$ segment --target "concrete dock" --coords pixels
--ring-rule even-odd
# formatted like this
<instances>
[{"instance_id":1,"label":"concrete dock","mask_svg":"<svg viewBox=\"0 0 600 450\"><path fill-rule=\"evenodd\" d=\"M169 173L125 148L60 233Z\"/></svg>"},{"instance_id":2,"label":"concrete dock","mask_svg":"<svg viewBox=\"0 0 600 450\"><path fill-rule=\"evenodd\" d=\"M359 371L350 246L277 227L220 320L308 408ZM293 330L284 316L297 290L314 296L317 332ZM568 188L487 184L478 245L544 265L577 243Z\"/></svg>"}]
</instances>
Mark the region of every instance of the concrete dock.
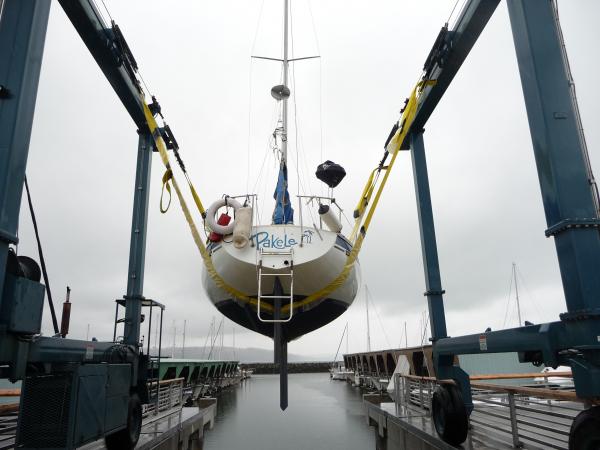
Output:
<instances>
[{"instance_id":1,"label":"concrete dock","mask_svg":"<svg viewBox=\"0 0 600 450\"><path fill-rule=\"evenodd\" d=\"M203 448L203 438L205 429L213 426L216 413L217 399L203 399L198 406L192 407L175 408L155 416L150 415L144 418L140 438L136 447L137 450L199 450ZM99 450L105 448L103 440L82 447L82 450Z\"/></svg>"}]
</instances>

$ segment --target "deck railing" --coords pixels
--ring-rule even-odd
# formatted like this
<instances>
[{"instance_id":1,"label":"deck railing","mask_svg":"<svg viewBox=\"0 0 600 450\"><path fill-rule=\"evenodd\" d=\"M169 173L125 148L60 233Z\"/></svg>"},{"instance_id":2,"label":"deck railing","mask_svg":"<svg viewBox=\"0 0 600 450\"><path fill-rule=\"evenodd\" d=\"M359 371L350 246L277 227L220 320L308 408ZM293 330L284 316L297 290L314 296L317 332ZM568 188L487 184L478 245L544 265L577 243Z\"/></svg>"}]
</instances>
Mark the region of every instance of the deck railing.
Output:
<instances>
[{"instance_id":1,"label":"deck railing","mask_svg":"<svg viewBox=\"0 0 600 450\"><path fill-rule=\"evenodd\" d=\"M151 397L150 403L143 406L143 416L157 415L161 412L167 411L177 407L183 407L184 382L185 378L175 378L177 379L166 380L158 382L158 391L156 381L150 382L148 383L148 387Z\"/></svg>"},{"instance_id":2,"label":"deck railing","mask_svg":"<svg viewBox=\"0 0 600 450\"><path fill-rule=\"evenodd\" d=\"M471 433L475 441L485 437L485 441L495 440L498 444L509 445L515 447L564 449L568 447L568 435L573 418L583 409L582 400L577 397L574 391L562 388L550 389L547 380L556 377L571 377L570 373L554 373L484 375L471 377L471 381L474 409L469 421L475 425ZM448 380L439 381L432 377L424 377L396 374L393 379L396 405L397 411L401 407L420 410L423 415L430 416L433 392L440 383L453 383ZM534 385L522 386L504 385L481 382L481 380L514 379L543 378L547 381L538 387Z\"/></svg>"}]
</instances>

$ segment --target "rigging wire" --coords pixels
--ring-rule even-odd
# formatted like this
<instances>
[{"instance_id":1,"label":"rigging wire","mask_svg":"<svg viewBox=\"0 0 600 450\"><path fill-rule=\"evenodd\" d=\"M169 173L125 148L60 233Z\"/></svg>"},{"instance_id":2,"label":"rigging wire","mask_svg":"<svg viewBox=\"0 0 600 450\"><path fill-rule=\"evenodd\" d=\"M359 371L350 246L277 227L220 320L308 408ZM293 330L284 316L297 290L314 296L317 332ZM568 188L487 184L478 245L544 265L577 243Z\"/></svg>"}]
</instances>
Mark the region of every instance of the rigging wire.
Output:
<instances>
[{"instance_id":1,"label":"rigging wire","mask_svg":"<svg viewBox=\"0 0 600 450\"><path fill-rule=\"evenodd\" d=\"M152 91L149 88L140 70L138 68L137 73L147 93L150 97L153 97ZM161 113L161 117L163 118L163 122L164 122L164 118Z\"/></svg>"},{"instance_id":2,"label":"rigging wire","mask_svg":"<svg viewBox=\"0 0 600 450\"><path fill-rule=\"evenodd\" d=\"M334 366L338 356L343 340L344 337L347 332L348 328L348 323L346 323L340 341L335 355L331 365Z\"/></svg>"},{"instance_id":3,"label":"rigging wire","mask_svg":"<svg viewBox=\"0 0 600 450\"><path fill-rule=\"evenodd\" d=\"M209 337L212 336L214 324L214 321L215 319L213 315L209 329L209 333L207 334L203 348L202 355L202 359L204 359L205 354L208 341L209 341Z\"/></svg>"},{"instance_id":4,"label":"rigging wire","mask_svg":"<svg viewBox=\"0 0 600 450\"><path fill-rule=\"evenodd\" d=\"M423 334L421 340L421 349L423 353L424 356L425 356L424 347L424 345L425 339L427 335L427 331L429 323L429 315L427 310L423 311ZM432 373L431 372L428 362L427 358L423 357L423 361L427 369L428 374Z\"/></svg>"},{"instance_id":5,"label":"rigging wire","mask_svg":"<svg viewBox=\"0 0 600 450\"><path fill-rule=\"evenodd\" d=\"M514 277L514 271L511 265L511 273L509 287L508 298L505 311L503 323L502 328L503 330L505 327L507 322L507 318L511 301L511 297L513 281Z\"/></svg>"},{"instance_id":6,"label":"rigging wire","mask_svg":"<svg viewBox=\"0 0 600 450\"><path fill-rule=\"evenodd\" d=\"M247 153L247 168L246 191L249 192L250 174L251 150L252 107L252 87L254 62L252 56L249 60L249 84L248 117L248 130ZM251 50L251 55L254 54L259 30L262 17L265 0L262 0L256 24Z\"/></svg>"},{"instance_id":7,"label":"rigging wire","mask_svg":"<svg viewBox=\"0 0 600 450\"><path fill-rule=\"evenodd\" d=\"M296 164L297 188L297 192L300 196L300 173L299 160L298 137L297 105L296 98L296 86L295 69L295 65L292 61L291 80L292 78L292 91L294 111L294 126L295 142ZM290 30L291 50L292 58L295 56L294 47L293 18L292 7L293 2L291 0L289 4L290 10Z\"/></svg>"},{"instance_id":8,"label":"rigging wire","mask_svg":"<svg viewBox=\"0 0 600 450\"><path fill-rule=\"evenodd\" d=\"M250 58L248 72L248 139L246 159L246 192L249 193L248 186L250 183L250 153L252 149L250 142L252 138L252 70L254 67L253 63L252 58Z\"/></svg>"},{"instance_id":9,"label":"rigging wire","mask_svg":"<svg viewBox=\"0 0 600 450\"><path fill-rule=\"evenodd\" d=\"M94 13L99 21L103 22L103 23L107 24L111 21L107 21L102 12L98 6L95 0L90 0L93 6L92 10L93 8ZM96 14L96 10L97 12L98 14Z\"/></svg>"},{"instance_id":10,"label":"rigging wire","mask_svg":"<svg viewBox=\"0 0 600 450\"><path fill-rule=\"evenodd\" d=\"M516 268L516 275L521 282L522 287L523 287L526 292L527 296L531 299L533 305L538 315L538 318L540 321L543 320L543 317L534 296L532 294L530 290L529 290L521 271L520 270L518 266Z\"/></svg>"},{"instance_id":11,"label":"rigging wire","mask_svg":"<svg viewBox=\"0 0 600 450\"><path fill-rule=\"evenodd\" d=\"M260 28L260 24L262 17L265 0L262 0L255 29L254 37L252 42L251 53L253 54L254 52L257 40L259 28Z\"/></svg>"},{"instance_id":12,"label":"rigging wire","mask_svg":"<svg viewBox=\"0 0 600 450\"><path fill-rule=\"evenodd\" d=\"M103 0L101 0L102 3L111 21L113 21L113 19L107 6L106 5L105 1Z\"/></svg>"},{"instance_id":13,"label":"rigging wire","mask_svg":"<svg viewBox=\"0 0 600 450\"><path fill-rule=\"evenodd\" d=\"M252 111L252 81L253 61L250 57L249 66L249 77L248 110L248 126L247 149L247 159L246 188L246 192L249 193L250 173L251 151L251 143Z\"/></svg>"},{"instance_id":14,"label":"rigging wire","mask_svg":"<svg viewBox=\"0 0 600 450\"><path fill-rule=\"evenodd\" d=\"M385 338L388 346L390 348L392 347L390 342L389 337L386 331L381 318L379 314L377 306L376 306L371 297L370 292L368 288L366 288L366 301L370 303L375 311L377 317Z\"/></svg>"},{"instance_id":15,"label":"rigging wire","mask_svg":"<svg viewBox=\"0 0 600 450\"><path fill-rule=\"evenodd\" d=\"M429 322L429 315L426 309L422 312L421 319L421 338L420 343L421 347L423 347L427 333L428 326Z\"/></svg>"},{"instance_id":16,"label":"rigging wire","mask_svg":"<svg viewBox=\"0 0 600 450\"><path fill-rule=\"evenodd\" d=\"M219 337L219 334L224 324L224 315L221 319L221 320L214 336L214 339L212 339L210 351L207 359L211 359L215 345L216 342Z\"/></svg>"},{"instance_id":17,"label":"rigging wire","mask_svg":"<svg viewBox=\"0 0 600 450\"><path fill-rule=\"evenodd\" d=\"M300 152L303 156L303 161L306 167L306 157L305 153L301 152L302 143L302 135L299 136L298 128L298 120L296 95L297 89L296 85L295 66L294 62L292 62L291 70L290 74L291 76L292 94L294 110L294 120L295 142L296 162L297 190L299 196L301 193L306 194L313 195L308 178L307 174L303 172L300 162ZM294 55L293 19L292 8L292 1L290 1L290 31L292 55ZM302 177L304 177L304 184L302 181Z\"/></svg>"},{"instance_id":18,"label":"rigging wire","mask_svg":"<svg viewBox=\"0 0 600 450\"><path fill-rule=\"evenodd\" d=\"M451 18L460 0L456 0L456 1L453 7L447 20L446 19L446 24L449 24Z\"/></svg>"},{"instance_id":19,"label":"rigging wire","mask_svg":"<svg viewBox=\"0 0 600 450\"><path fill-rule=\"evenodd\" d=\"M260 206L261 211L265 207L267 186L267 182L266 177L263 176L263 170L265 170L266 162L270 152L274 150L272 143L273 137L271 133L266 140L266 145L262 163L260 169L253 186L252 192L257 194L258 197L256 203L257 208ZM277 122L279 122L281 115L281 106L278 101L272 108L272 114L269 123L275 122L277 117ZM283 68L280 69L280 80L283 80ZM275 157L274 161L276 161Z\"/></svg>"},{"instance_id":20,"label":"rigging wire","mask_svg":"<svg viewBox=\"0 0 600 450\"><path fill-rule=\"evenodd\" d=\"M29 187L26 174L24 180L28 203L35 235L37 244L41 268L46 290L52 321L53 327L55 334L59 334L59 329L55 310L52 297L51 290L41 243L37 222L32 201Z\"/></svg>"},{"instance_id":21,"label":"rigging wire","mask_svg":"<svg viewBox=\"0 0 600 450\"><path fill-rule=\"evenodd\" d=\"M455 23L452 25L454 26L456 22L456 20L460 14L464 9L467 2L467 0L463 0L461 5L459 9L458 7L457 13L455 17ZM459 1L460 0L457 0L456 4L455 4L449 17L446 23L449 25L450 24L450 20L454 12Z\"/></svg>"},{"instance_id":22,"label":"rigging wire","mask_svg":"<svg viewBox=\"0 0 600 450\"><path fill-rule=\"evenodd\" d=\"M109 23L114 26L116 23L107 6L104 0L100 0L110 20L106 20L101 10L98 6L96 0L90 0L90 1L94 8L92 8L97 18L100 22L105 24L107 27ZM145 90L149 97L153 96L152 92L149 88L148 84L146 83L141 71L138 67L135 71ZM106 29L102 29L107 38L110 43L113 39L106 31ZM98 14L96 14L97 10Z\"/></svg>"},{"instance_id":23,"label":"rigging wire","mask_svg":"<svg viewBox=\"0 0 600 450\"><path fill-rule=\"evenodd\" d=\"M322 124L323 120L322 109L322 62L319 56L319 122L320 151L320 162L324 162L323 153L323 128ZM312 9L312 4L311 0L307 0L309 1L307 3L313 31L317 48L317 54L321 56L320 46ZM321 194L322 196L324 187L325 186L321 185Z\"/></svg>"}]
</instances>

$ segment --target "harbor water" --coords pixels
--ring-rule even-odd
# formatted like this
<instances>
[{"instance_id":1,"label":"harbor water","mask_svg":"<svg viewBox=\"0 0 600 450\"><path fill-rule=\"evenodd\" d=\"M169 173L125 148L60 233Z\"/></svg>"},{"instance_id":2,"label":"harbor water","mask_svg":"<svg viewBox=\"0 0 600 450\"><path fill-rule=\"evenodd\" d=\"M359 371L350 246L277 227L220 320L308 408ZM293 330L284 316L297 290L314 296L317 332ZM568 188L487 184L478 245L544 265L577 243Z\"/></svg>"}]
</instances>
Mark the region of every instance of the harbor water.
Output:
<instances>
[{"instance_id":1,"label":"harbor water","mask_svg":"<svg viewBox=\"0 0 600 450\"><path fill-rule=\"evenodd\" d=\"M217 415L214 428L205 434L204 450L314 450L322 449L333 450L363 450L375 448L374 430L367 426L362 404L361 392L344 381L331 381L327 372L315 374L289 374L289 405L286 411L279 410L279 377L275 375L255 375L240 386L223 392L219 397Z\"/></svg>"}]
</instances>

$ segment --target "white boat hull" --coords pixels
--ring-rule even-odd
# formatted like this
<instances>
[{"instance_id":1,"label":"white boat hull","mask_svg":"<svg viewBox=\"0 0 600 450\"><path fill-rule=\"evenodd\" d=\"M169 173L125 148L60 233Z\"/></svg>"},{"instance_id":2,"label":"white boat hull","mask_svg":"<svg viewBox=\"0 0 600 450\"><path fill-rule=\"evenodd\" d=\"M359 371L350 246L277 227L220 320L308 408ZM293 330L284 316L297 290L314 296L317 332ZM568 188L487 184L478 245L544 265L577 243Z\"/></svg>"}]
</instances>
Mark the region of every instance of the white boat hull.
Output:
<instances>
[{"instance_id":1,"label":"white boat hull","mask_svg":"<svg viewBox=\"0 0 600 450\"><path fill-rule=\"evenodd\" d=\"M279 280L284 295L289 298L282 301L282 306L288 303L293 280L293 318L283 325L284 335L288 341L314 330L330 322L340 315L350 306L358 291L360 279L358 262L354 266L343 284L325 297L303 305L302 300L329 285L343 270L352 247L342 235L329 231L291 225L270 225L253 227L251 243L242 249L236 249L227 237L221 242L209 245L213 266L221 278L230 286L252 298L258 298L259 268L262 257L263 273L274 274L261 277L261 295L271 295L275 288L275 279ZM203 274L203 284L209 298L220 311L236 323L268 336L273 336L273 324L260 321L257 315L256 307L234 297L224 289L219 288L206 269ZM262 307L261 318L272 319L272 315ZM293 278L288 275L293 264ZM269 303L269 299L262 299L263 303Z\"/></svg>"}]
</instances>

